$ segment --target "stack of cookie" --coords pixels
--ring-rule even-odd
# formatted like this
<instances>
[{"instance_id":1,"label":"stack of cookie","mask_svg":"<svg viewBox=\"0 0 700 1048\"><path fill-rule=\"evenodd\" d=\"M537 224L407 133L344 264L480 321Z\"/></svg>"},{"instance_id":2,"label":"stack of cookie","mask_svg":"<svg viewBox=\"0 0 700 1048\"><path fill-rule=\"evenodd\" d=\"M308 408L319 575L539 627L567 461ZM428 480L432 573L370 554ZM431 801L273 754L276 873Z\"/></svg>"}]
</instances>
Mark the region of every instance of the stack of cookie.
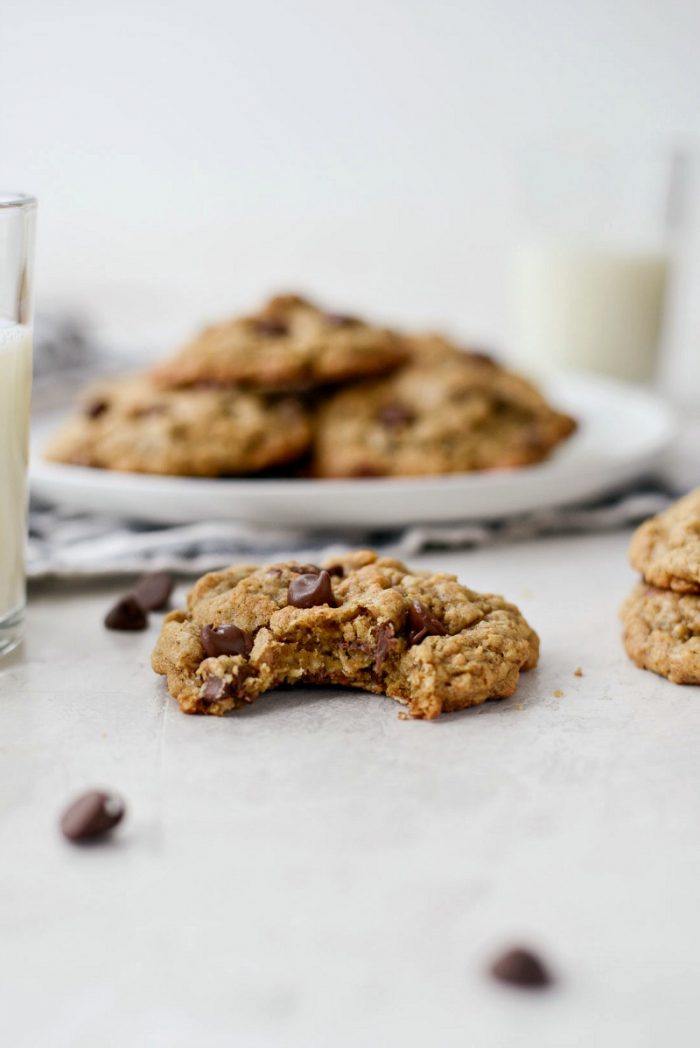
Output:
<instances>
[{"instance_id":1,"label":"stack of cookie","mask_svg":"<svg viewBox=\"0 0 700 1048\"><path fill-rule=\"evenodd\" d=\"M633 535L630 547L630 559L633 566L643 576L623 606L624 641L627 652L637 665L660 674L679 684L700 684L700 489L696 489L668 509L642 524Z\"/></svg>"},{"instance_id":2,"label":"stack of cookie","mask_svg":"<svg viewBox=\"0 0 700 1048\"><path fill-rule=\"evenodd\" d=\"M542 460L576 428L573 419L551 407L535 386L480 353L464 351L438 336L411 337L344 314L328 312L295 295L276 296L255 313L211 327L148 372L102 383L83 395L81 413L54 438L46 456L56 461L108 469L197 476L279 475L325 477L349 477L435 474L523 466Z\"/></svg>"}]
</instances>

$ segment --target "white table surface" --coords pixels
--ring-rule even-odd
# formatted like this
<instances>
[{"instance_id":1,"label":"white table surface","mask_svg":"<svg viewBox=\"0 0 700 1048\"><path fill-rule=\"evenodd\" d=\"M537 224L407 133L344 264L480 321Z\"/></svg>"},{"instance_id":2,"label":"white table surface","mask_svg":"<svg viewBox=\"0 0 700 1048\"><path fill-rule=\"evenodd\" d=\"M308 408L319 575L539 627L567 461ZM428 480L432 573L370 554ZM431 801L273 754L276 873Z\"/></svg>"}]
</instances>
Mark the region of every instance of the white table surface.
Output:
<instances>
[{"instance_id":1,"label":"white table surface","mask_svg":"<svg viewBox=\"0 0 700 1048\"><path fill-rule=\"evenodd\" d=\"M542 661L511 700L427 723L401 721L391 700L325 689L280 693L229 719L185 718L148 667L158 616L146 634L110 634L101 619L118 588L102 584L35 588L31 597L26 645L0 664L0 1038L10 1048L203 1048L214 1046L457 1045L534 1047L698 1045L697 1009L700 944L700 694L634 668L621 649L616 609L634 579L624 557L628 535L615 533L416 558L416 566L453 570L475 588L499 591L518 602L543 637ZM68 845L57 832L57 817L72 795L100 783L120 790L128 801L128 818L110 843L85 849ZM515 941L532 945L546 956L561 981L540 996L490 983L483 970L494 951Z\"/></svg>"}]
</instances>

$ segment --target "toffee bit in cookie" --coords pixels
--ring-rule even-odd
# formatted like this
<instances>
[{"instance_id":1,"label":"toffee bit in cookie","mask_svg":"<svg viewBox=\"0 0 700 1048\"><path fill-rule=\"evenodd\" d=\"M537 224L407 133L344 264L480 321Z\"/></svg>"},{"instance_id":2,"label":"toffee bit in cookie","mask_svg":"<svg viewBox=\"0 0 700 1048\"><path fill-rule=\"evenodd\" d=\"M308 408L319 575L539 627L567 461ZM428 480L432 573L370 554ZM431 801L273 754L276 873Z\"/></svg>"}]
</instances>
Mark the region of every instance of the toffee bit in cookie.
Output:
<instances>
[{"instance_id":1,"label":"toffee bit in cookie","mask_svg":"<svg viewBox=\"0 0 700 1048\"><path fill-rule=\"evenodd\" d=\"M207 657L217 657L223 655L248 655L253 647L253 639L250 634L233 624L224 624L217 627L208 624L202 628L200 635L201 642Z\"/></svg>"},{"instance_id":2,"label":"toffee bit in cookie","mask_svg":"<svg viewBox=\"0 0 700 1048\"><path fill-rule=\"evenodd\" d=\"M128 595L119 600L110 610L105 617L104 624L108 629L120 631L139 631L147 628L148 622L145 610L134 596Z\"/></svg>"},{"instance_id":3,"label":"toffee bit in cookie","mask_svg":"<svg viewBox=\"0 0 700 1048\"><path fill-rule=\"evenodd\" d=\"M320 605L336 606L329 573L326 569L317 574L303 574L292 580L289 585L287 598L288 604L298 608L305 609Z\"/></svg>"},{"instance_id":4,"label":"toffee bit in cookie","mask_svg":"<svg viewBox=\"0 0 700 1048\"><path fill-rule=\"evenodd\" d=\"M583 677L584 673L581 667L577 667L574 672L574 676L579 677Z\"/></svg>"},{"instance_id":5,"label":"toffee bit in cookie","mask_svg":"<svg viewBox=\"0 0 700 1048\"><path fill-rule=\"evenodd\" d=\"M84 794L73 802L66 810L61 819L60 825L63 835L72 842L79 842L104 836L122 820L125 812L125 806L122 800L114 794L96 790Z\"/></svg>"},{"instance_id":6,"label":"toffee bit in cookie","mask_svg":"<svg viewBox=\"0 0 700 1048\"><path fill-rule=\"evenodd\" d=\"M415 414L410 408L398 401L392 401L384 404L380 409L378 415L379 420L385 428L390 429L398 428L411 423L415 420Z\"/></svg>"},{"instance_id":7,"label":"toffee bit in cookie","mask_svg":"<svg viewBox=\"0 0 700 1048\"><path fill-rule=\"evenodd\" d=\"M491 975L496 979L522 988L541 989L551 984L553 980L542 960L530 951L522 948L513 948L503 954L494 961L490 969Z\"/></svg>"},{"instance_id":8,"label":"toffee bit in cookie","mask_svg":"<svg viewBox=\"0 0 700 1048\"><path fill-rule=\"evenodd\" d=\"M272 337L280 337L288 334L288 326L280 321L272 319L262 318L258 318L253 321L253 325L256 332L260 334Z\"/></svg>"},{"instance_id":9,"label":"toffee bit in cookie","mask_svg":"<svg viewBox=\"0 0 700 1048\"><path fill-rule=\"evenodd\" d=\"M395 637L394 627L392 623L384 623L379 625L376 632L375 665L375 669L379 672L383 667L392 650L396 648L398 642Z\"/></svg>"},{"instance_id":10,"label":"toffee bit in cookie","mask_svg":"<svg viewBox=\"0 0 700 1048\"><path fill-rule=\"evenodd\" d=\"M414 599L409 606L408 611L409 628L408 639L409 645L419 644L429 635L446 636L448 631L440 620L420 601Z\"/></svg>"},{"instance_id":11,"label":"toffee bit in cookie","mask_svg":"<svg viewBox=\"0 0 700 1048\"><path fill-rule=\"evenodd\" d=\"M137 582L132 594L144 610L162 610L166 606L174 588L175 582L173 576L167 572L154 572L143 575Z\"/></svg>"},{"instance_id":12,"label":"toffee bit in cookie","mask_svg":"<svg viewBox=\"0 0 700 1048\"><path fill-rule=\"evenodd\" d=\"M99 417L107 411L109 407L108 401L103 399L90 401L85 407L84 414L88 417L94 419Z\"/></svg>"}]
</instances>

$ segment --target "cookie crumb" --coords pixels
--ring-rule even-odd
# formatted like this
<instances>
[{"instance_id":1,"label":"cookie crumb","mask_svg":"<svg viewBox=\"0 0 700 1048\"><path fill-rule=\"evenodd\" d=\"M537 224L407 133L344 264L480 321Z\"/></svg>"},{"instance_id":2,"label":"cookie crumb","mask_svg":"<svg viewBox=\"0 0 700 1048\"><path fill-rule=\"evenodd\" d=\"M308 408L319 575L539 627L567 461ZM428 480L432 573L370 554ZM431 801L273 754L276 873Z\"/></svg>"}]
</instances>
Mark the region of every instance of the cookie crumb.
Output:
<instances>
[{"instance_id":1,"label":"cookie crumb","mask_svg":"<svg viewBox=\"0 0 700 1048\"><path fill-rule=\"evenodd\" d=\"M580 666L576 668L574 672L574 676L579 677L583 677L584 673L581 667Z\"/></svg>"},{"instance_id":2,"label":"cookie crumb","mask_svg":"<svg viewBox=\"0 0 700 1048\"><path fill-rule=\"evenodd\" d=\"M561 698L564 697L564 693L561 689L557 688L558 689L555 689L553 693L553 697L557 698Z\"/></svg>"}]
</instances>

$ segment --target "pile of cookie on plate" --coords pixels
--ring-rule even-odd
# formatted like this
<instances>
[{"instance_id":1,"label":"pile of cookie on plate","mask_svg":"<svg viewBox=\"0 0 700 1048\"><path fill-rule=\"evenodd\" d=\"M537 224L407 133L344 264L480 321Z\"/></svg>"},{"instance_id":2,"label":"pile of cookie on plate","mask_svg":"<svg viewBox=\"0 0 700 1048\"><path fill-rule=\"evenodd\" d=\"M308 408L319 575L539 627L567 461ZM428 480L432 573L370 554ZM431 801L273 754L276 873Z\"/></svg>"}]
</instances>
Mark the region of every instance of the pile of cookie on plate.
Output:
<instances>
[{"instance_id":1,"label":"pile of cookie on plate","mask_svg":"<svg viewBox=\"0 0 700 1048\"><path fill-rule=\"evenodd\" d=\"M576 429L574 420L551 405L534 385L483 353L462 349L440 335L412 335L377 326L353 316L327 311L294 294L273 297L259 311L207 328L171 356L140 373L106 380L84 391L78 414L55 436L45 453L53 461L105 469L186 476L343 477L413 476L521 467L542 461Z\"/></svg>"}]
</instances>

